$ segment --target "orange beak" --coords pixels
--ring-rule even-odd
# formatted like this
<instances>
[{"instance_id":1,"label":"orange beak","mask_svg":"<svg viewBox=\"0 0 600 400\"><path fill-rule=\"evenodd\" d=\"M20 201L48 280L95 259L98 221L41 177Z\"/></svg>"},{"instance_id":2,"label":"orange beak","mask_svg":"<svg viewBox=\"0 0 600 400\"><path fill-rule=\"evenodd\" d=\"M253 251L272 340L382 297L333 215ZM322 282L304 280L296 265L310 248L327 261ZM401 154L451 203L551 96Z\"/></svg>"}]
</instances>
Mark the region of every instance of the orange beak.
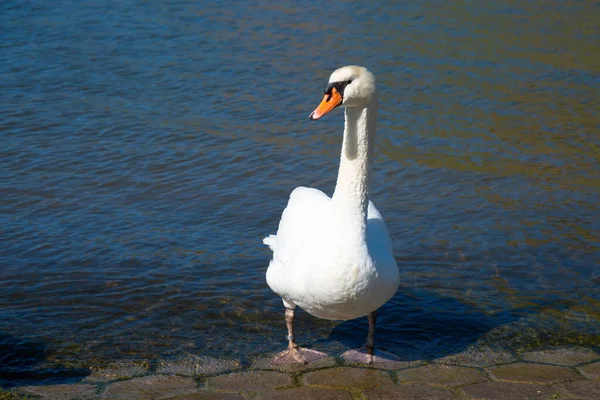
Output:
<instances>
[{"instance_id":1,"label":"orange beak","mask_svg":"<svg viewBox=\"0 0 600 400\"><path fill-rule=\"evenodd\" d=\"M325 94L323 99L317 108L310 114L309 118L312 120L316 120L328 113L336 107L341 104L343 99L339 92L333 87L330 94Z\"/></svg>"}]
</instances>

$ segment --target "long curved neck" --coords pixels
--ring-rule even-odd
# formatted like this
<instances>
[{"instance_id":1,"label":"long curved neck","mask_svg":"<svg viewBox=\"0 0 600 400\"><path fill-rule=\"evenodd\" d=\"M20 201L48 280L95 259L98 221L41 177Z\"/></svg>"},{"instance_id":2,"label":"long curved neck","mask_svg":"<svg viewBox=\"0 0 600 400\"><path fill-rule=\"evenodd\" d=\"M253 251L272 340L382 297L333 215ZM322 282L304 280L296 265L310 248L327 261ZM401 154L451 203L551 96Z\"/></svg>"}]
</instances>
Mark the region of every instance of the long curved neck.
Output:
<instances>
[{"instance_id":1,"label":"long curved neck","mask_svg":"<svg viewBox=\"0 0 600 400\"><path fill-rule=\"evenodd\" d=\"M345 108L345 126L339 171L336 187L332 198L336 209L341 215L352 231L358 232L364 238L366 234L367 209L369 201L370 179L373 155L374 139L376 127L377 109L376 101L364 108Z\"/></svg>"}]
</instances>

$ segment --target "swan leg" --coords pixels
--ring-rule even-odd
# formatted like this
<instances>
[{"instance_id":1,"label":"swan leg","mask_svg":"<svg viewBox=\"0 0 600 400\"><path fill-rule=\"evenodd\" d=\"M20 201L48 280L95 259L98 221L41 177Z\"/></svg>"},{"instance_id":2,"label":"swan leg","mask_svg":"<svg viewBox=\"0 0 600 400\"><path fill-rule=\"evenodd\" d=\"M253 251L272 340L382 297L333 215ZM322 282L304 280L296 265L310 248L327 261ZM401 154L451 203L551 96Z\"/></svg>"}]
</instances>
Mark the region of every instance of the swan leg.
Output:
<instances>
[{"instance_id":1,"label":"swan leg","mask_svg":"<svg viewBox=\"0 0 600 400\"><path fill-rule=\"evenodd\" d=\"M369 326L366 347L368 358L368 364L373 364L374 344L374 340L375 328L377 316L377 309L368 315Z\"/></svg>"},{"instance_id":2,"label":"swan leg","mask_svg":"<svg viewBox=\"0 0 600 400\"><path fill-rule=\"evenodd\" d=\"M289 364L307 364L327 356L325 353L320 352L313 350L299 347L296 342L294 334L293 323L295 316L295 309L286 307L285 316L286 324L288 331L288 349L276 355L271 362L276 365Z\"/></svg>"},{"instance_id":3,"label":"swan leg","mask_svg":"<svg viewBox=\"0 0 600 400\"><path fill-rule=\"evenodd\" d=\"M346 362L351 363L365 364L370 365L374 363L384 363L388 362L399 361L399 358L392 354L380 350L376 350L374 346L374 339L377 315L377 310L372 312L368 315L369 327L367 341L364 347L356 350L350 350L342 354L342 357Z\"/></svg>"}]
</instances>

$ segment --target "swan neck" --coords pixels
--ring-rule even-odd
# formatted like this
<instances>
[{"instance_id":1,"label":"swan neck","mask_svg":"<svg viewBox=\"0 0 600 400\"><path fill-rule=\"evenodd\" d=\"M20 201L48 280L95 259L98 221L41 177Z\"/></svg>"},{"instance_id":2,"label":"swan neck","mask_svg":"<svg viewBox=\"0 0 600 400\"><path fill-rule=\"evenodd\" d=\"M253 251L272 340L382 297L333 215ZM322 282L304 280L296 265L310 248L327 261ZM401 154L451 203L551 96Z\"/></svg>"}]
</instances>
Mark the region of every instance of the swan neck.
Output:
<instances>
[{"instance_id":1,"label":"swan neck","mask_svg":"<svg viewBox=\"0 0 600 400\"><path fill-rule=\"evenodd\" d=\"M366 233L366 224L370 185L370 178L372 166L374 139L376 127L377 108L375 103L364 108L345 108L345 125L340 164L337 182L333 197L336 208L342 210L346 218L350 218L352 223L358 223L362 232Z\"/></svg>"}]
</instances>

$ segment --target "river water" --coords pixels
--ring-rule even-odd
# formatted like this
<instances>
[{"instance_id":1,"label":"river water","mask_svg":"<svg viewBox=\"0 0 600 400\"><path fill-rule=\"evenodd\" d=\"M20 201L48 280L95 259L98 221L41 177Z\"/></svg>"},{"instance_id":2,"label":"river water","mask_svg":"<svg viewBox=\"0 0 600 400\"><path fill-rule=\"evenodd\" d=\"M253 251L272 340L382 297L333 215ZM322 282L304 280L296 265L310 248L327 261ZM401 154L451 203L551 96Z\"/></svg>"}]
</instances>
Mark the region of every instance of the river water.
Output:
<instances>
[{"instance_id":1,"label":"river water","mask_svg":"<svg viewBox=\"0 0 600 400\"><path fill-rule=\"evenodd\" d=\"M441 357L477 344L517 351L546 344L600 346L600 46L599 3L580 1L424 1L414 2L280 1L83 1L5 0L0 5L0 341L0 383L68 375L70 370L125 360L169 359L189 353L247 360L286 347L282 301L267 287L264 276L271 254L260 240L275 231L288 195L297 185L311 186L333 193L344 121L339 109L316 123L308 121L332 70L346 64L364 65L377 75L380 91L380 108L372 198L387 221L403 280L399 292L381 311L377 340L380 347L407 359ZM298 342L336 355L365 341L367 319L344 322L318 320L300 311L297 324Z\"/></svg>"}]
</instances>

